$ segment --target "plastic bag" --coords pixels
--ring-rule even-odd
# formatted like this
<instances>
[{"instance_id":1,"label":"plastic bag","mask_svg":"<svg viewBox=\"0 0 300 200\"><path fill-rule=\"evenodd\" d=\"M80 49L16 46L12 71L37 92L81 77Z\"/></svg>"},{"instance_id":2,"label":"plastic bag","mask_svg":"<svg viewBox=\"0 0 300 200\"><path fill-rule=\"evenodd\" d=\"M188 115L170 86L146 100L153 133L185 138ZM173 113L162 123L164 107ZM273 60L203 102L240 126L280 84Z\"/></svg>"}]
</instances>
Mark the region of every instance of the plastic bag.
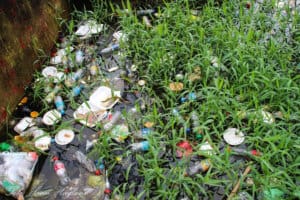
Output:
<instances>
[{"instance_id":1,"label":"plastic bag","mask_svg":"<svg viewBox=\"0 0 300 200\"><path fill-rule=\"evenodd\" d=\"M25 192L31 181L34 169L36 164L38 160L38 156L36 152L16 152L12 153L0 153L0 193L12 196L19 200L24 199L23 195Z\"/></svg>"}]
</instances>

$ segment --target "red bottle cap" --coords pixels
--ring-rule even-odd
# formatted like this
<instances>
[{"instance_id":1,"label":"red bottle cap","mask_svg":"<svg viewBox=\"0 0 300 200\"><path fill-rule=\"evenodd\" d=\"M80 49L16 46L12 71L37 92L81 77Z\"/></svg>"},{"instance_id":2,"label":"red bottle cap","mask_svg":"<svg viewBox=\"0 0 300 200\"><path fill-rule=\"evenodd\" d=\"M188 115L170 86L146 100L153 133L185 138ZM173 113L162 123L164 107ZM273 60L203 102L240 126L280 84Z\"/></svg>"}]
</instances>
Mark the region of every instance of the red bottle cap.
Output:
<instances>
[{"instance_id":1,"label":"red bottle cap","mask_svg":"<svg viewBox=\"0 0 300 200\"><path fill-rule=\"evenodd\" d=\"M176 146L180 148L180 149L176 151L177 157L183 158L181 157L185 156L185 157L190 155L193 152L192 147L188 141L182 141L176 144Z\"/></svg>"},{"instance_id":2,"label":"red bottle cap","mask_svg":"<svg viewBox=\"0 0 300 200\"><path fill-rule=\"evenodd\" d=\"M104 191L105 194L110 194L111 192L112 191L108 188L107 187Z\"/></svg>"},{"instance_id":3,"label":"red bottle cap","mask_svg":"<svg viewBox=\"0 0 300 200\"><path fill-rule=\"evenodd\" d=\"M260 152L256 150L251 150L251 154L255 156L260 156Z\"/></svg>"},{"instance_id":4,"label":"red bottle cap","mask_svg":"<svg viewBox=\"0 0 300 200\"><path fill-rule=\"evenodd\" d=\"M59 158L56 156L55 156L51 159L54 161L58 160Z\"/></svg>"},{"instance_id":5,"label":"red bottle cap","mask_svg":"<svg viewBox=\"0 0 300 200\"><path fill-rule=\"evenodd\" d=\"M98 176L102 174L100 169L98 169L95 171L95 175L96 175Z\"/></svg>"},{"instance_id":6,"label":"red bottle cap","mask_svg":"<svg viewBox=\"0 0 300 200\"><path fill-rule=\"evenodd\" d=\"M29 156L34 160L37 160L38 158L38 154L35 152L29 152Z\"/></svg>"}]
</instances>

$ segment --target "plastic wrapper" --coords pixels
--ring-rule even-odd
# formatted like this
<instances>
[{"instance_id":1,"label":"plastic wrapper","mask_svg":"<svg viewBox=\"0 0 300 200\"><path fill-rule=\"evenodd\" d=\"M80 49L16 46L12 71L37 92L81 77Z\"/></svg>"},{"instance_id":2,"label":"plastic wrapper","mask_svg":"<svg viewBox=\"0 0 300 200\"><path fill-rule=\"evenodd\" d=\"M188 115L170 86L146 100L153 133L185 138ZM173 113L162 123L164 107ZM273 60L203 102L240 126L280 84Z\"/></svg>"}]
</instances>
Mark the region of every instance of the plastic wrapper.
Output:
<instances>
[{"instance_id":1,"label":"plastic wrapper","mask_svg":"<svg viewBox=\"0 0 300 200\"><path fill-rule=\"evenodd\" d=\"M23 195L25 192L31 181L34 169L36 164L38 160L38 155L34 152L17 152L13 153L0 153L0 193L11 196L19 200L24 199Z\"/></svg>"}]
</instances>

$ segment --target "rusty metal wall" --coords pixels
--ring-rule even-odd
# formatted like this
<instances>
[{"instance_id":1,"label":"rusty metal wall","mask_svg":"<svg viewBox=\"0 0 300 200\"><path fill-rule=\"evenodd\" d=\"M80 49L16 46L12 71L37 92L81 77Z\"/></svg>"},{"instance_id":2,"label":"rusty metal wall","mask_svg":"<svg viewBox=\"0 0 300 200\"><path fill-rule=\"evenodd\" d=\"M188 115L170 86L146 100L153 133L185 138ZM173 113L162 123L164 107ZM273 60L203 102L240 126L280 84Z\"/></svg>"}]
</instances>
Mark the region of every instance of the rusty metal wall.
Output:
<instances>
[{"instance_id":1,"label":"rusty metal wall","mask_svg":"<svg viewBox=\"0 0 300 200\"><path fill-rule=\"evenodd\" d=\"M39 55L39 51L43 50L47 56L57 37L59 29L57 19L58 16L67 17L69 12L68 9L68 0L49 0L45 1L41 0L24 0L20 1L16 0L1 0L0 3L0 84L0 126L5 120L7 115L16 105L24 93L24 89L31 81L34 70L41 66L39 62L35 63Z\"/></svg>"}]
</instances>

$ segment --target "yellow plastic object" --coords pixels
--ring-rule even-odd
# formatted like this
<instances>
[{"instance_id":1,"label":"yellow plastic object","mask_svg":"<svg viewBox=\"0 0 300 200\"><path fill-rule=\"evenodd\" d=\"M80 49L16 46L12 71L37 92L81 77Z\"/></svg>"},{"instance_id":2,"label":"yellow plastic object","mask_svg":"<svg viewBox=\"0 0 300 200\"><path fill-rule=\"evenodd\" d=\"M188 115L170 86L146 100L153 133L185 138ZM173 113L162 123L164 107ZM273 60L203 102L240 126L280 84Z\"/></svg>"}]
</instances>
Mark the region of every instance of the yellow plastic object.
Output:
<instances>
[{"instance_id":1,"label":"yellow plastic object","mask_svg":"<svg viewBox=\"0 0 300 200\"><path fill-rule=\"evenodd\" d=\"M28 97L23 97L19 103L18 105L21 105L19 106L26 104L28 101Z\"/></svg>"},{"instance_id":2,"label":"yellow plastic object","mask_svg":"<svg viewBox=\"0 0 300 200\"><path fill-rule=\"evenodd\" d=\"M33 118L37 118L39 116L39 112L35 111L32 111L30 114L31 117Z\"/></svg>"}]
</instances>

